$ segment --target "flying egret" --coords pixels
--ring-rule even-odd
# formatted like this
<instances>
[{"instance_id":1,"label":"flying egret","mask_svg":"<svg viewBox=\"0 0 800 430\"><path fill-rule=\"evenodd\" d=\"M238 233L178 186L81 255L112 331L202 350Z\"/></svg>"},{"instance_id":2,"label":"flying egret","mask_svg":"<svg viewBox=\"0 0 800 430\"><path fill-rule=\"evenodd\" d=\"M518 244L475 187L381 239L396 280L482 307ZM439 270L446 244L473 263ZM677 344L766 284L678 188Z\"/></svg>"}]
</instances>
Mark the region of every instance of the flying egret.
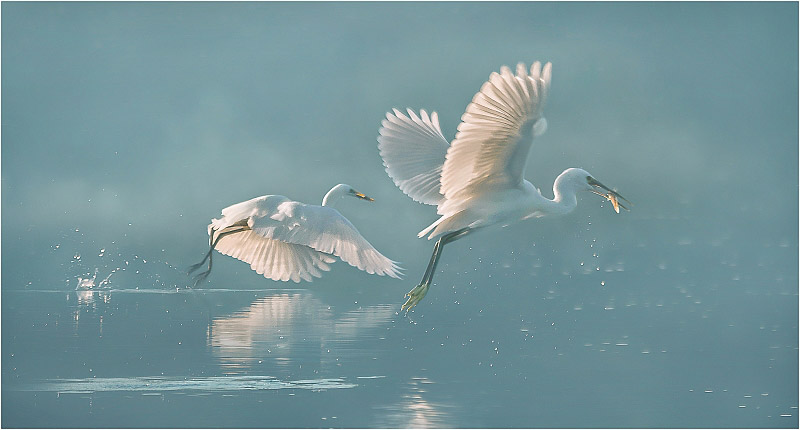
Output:
<instances>
[{"instance_id":1,"label":"flying egret","mask_svg":"<svg viewBox=\"0 0 800 430\"><path fill-rule=\"evenodd\" d=\"M334 256L367 273L399 278L400 270L397 264L380 253L366 240L350 222L332 206L341 198L347 196L370 201L375 200L345 184L337 184L325 195L321 206L301 203L280 195L266 195L233 205L223 209L221 219L213 219L208 228L210 249L202 261L189 269L189 274L198 269L208 260L208 269L195 276L195 286L209 275L212 267L212 254L214 249L222 253L250 264L257 273L276 281L312 281L312 277L321 277L321 271L330 271L328 264L336 261Z\"/></svg>"},{"instance_id":2,"label":"flying egret","mask_svg":"<svg viewBox=\"0 0 800 430\"><path fill-rule=\"evenodd\" d=\"M542 112L551 83L551 62L543 66L536 61L528 71L523 63L518 64L515 75L504 65L499 73L493 72L474 97L461 118L454 140L450 144L443 136L436 111L429 114L423 109L418 115L409 108L407 116L396 109L387 114L379 131L378 146L388 174L399 188L415 201L436 206L440 218L419 233L419 237L438 238L429 263L420 284L406 294L407 300L401 308L406 311L416 305L427 293L444 246L476 230L495 224L505 225L527 218L566 214L577 206L576 192L590 191L611 201L615 211L619 214L619 208L629 209L619 201L631 202L598 181L582 168L568 168L556 178L553 186L554 200L547 199L524 176L526 162L533 138L546 132L547 124Z\"/></svg>"}]
</instances>

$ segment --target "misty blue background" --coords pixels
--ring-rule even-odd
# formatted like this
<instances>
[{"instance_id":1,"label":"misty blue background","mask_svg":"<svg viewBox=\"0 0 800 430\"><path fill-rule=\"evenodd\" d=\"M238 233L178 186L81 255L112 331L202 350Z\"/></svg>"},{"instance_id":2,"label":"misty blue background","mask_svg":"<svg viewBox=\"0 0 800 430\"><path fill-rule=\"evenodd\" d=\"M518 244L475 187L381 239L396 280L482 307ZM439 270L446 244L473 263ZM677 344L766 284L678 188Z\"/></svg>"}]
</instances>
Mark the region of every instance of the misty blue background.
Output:
<instances>
[{"instance_id":1,"label":"misty blue background","mask_svg":"<svg viewBox=\"0 0 800 430\"><path fill-rule=\"evenodd\" d=\"M2 3L2 427L798 427L798 5L794 3ZM633 211L617 215L594 195L581 196L578 209L564 218L533 220L476 234L447 247L429 295L409 315L398 314L404 295L422 276L432 244L414 235L435 219L435 211L404 196L384 173L375 140L384 113L394 107L438 110L445 135L452 139L465 106L493 70L535 60L553 61L553 82L546 112L549 131L533 145L527 177L549 197L552 181L565 167L583 167L634 202ZM189 291L184 269L206 253L206 225L223 207L266 193L317 204L332 184L347 182L377 201L342 201L340 209L378 249L407 269L404 281L370 276L340 262L313 284L268 281L240 262L221 256L203 288ZM108 291L75 292L78 280L96 272L99 280L113 273Z\"/></svg>"}]
</instances>

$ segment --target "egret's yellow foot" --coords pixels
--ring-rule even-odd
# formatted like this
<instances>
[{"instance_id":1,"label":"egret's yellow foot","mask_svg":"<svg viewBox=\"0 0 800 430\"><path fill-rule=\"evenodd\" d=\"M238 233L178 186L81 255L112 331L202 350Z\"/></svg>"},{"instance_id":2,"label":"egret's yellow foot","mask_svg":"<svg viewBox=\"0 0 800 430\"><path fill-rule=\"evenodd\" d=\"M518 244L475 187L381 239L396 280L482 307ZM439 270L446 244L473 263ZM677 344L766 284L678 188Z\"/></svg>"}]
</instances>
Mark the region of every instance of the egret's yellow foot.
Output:
<instances>
[{"instance_id":1,"label":"egret's yellow foot","mask_svg":"<svg viewBox=\"0 0 800 430\"><path fill-rule=\"evenodd\" d=\"M418 285L406 294L405 297L408 297L407 301L402 305L401 310L406 312L416 305L424 298L428 291L429 287L429 283L424 283Z\"/></svg>"}]
</instances>

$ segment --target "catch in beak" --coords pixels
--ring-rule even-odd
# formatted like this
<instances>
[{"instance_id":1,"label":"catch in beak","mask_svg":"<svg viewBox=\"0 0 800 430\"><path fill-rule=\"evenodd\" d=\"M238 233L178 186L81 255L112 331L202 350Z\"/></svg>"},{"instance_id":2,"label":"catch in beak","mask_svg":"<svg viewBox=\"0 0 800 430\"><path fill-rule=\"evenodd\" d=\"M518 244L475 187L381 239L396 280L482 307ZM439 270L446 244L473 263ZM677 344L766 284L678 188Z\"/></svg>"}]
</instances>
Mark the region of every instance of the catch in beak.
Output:
<instances>
[{"instance_id":1,"label":"catch in beak","mask_svg":"<svg viewBox=\"0 0 800 430\"><path fill-rule=\"evenodd\" d=\"M353 189L351 189L350 192L353 196L358 198L372 202L374 199L364 194Z\"/></svg>"},{"instance_id":2,"label":"catch in beak","mask_svg":"<svg viewBox=\"0 0 800 430\"><path fill-rule=\"evenodd\" d=\"M598 195L607 199L611 202L616 213L620 213L619 208L621 207L627 211L631 210L619 201L624 201L631 205L633 204L615 191L607 187L592 177L590 175L587 179L588 184L595 188L589 190ZM598 190L604 190L604 193Z\"/></svg>"}]
</instances>

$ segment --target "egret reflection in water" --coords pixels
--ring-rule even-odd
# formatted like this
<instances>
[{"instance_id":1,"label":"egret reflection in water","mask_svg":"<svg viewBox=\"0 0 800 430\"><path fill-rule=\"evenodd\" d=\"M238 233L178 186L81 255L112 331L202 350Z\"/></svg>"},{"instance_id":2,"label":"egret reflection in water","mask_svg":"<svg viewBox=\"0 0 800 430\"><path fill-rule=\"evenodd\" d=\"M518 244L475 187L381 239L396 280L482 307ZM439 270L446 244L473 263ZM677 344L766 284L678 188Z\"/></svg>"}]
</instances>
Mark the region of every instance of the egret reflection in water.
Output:
<instances>
[{"instance_id":1,"label":"egret reflection in water","mask_svg":"<svg viewBox=\"0 0 800 430\"><path fill-rule=\"evenodd\" d=\"M280 366L288 366L301 351L307 354L311 351L316 351L320 365L330 365L337 358L336 347L379 332L395 315L395 310L388 304L369 306L361 309L349 311L337 317L332 309L310 293L301 292L275 294L258 299L247 308L225 317L215 318L209 327L208 341L213 353L227 373L237 373L264 360L273 360Z\"/></svg>"}]
</instances>

